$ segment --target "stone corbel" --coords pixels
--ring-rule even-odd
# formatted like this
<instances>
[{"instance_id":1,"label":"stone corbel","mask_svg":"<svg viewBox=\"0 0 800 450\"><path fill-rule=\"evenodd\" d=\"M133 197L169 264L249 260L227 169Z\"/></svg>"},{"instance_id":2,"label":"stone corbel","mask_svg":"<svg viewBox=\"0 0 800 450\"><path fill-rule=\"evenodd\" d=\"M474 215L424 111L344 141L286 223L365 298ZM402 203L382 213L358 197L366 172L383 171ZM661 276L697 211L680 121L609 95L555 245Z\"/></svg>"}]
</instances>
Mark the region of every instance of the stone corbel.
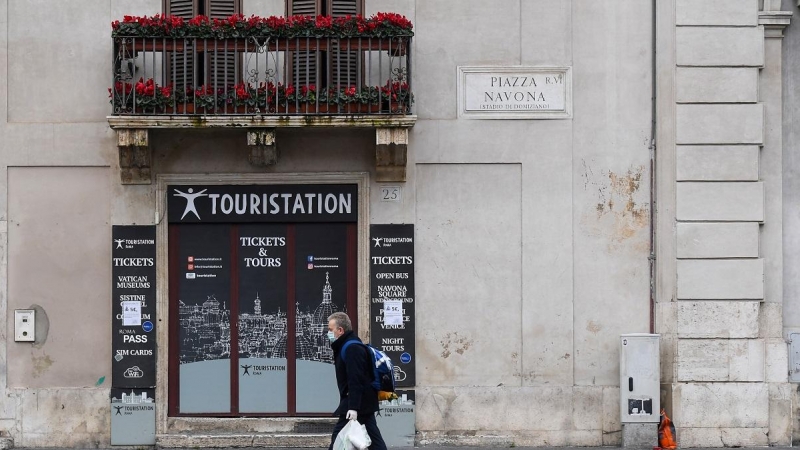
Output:
<instances>
[{"instance_id":1,"label":"stone corbel","mask_svg":"<svg viewBox=\"0 0 800 450\"><path fill-rule=\"evenodd\" d=\"M256 129L251 131L247 131L247 143L249 150L249 161L252 165L264 167L277 164L278 158L278 153L276 143L275 129Z\"/></svg>"},{"instance_id":2,"label":"stone corbel","mask_svg":"<svg viewBox=\"0 0 800 450\"><path fill-rule=\"evenodd\" d=\"M148 129L119 129L117 132L118 140L119 160L121 184L152 184L151 171L151 150L149 146L149 140Z\"/></svg>"},{"instance_id":3,"label":"stone corbel","mask_svg":"<svg viewBox=\"0 0 800 450\"><path fill-rule=\"evenodd\" d=\"M408 142L408 128L376 128L376 178L378 182L406 182L406 177L407 154Z\"/></svg>"},{"instance_id":4,"label":"stone corbel","mask_svg":"<svg viewBox=\"0 0 800 450\"><path fill-rule=\"evenodd\" d=\"M759 13L759 25L764 26L766 38L782 38L784 29L789 25L793 14L792 11L781 11L781 0L763 0L763 4L762 9ZM798 5L800 5L800 0L798 0Z\"/></svg>"}]
</instances>

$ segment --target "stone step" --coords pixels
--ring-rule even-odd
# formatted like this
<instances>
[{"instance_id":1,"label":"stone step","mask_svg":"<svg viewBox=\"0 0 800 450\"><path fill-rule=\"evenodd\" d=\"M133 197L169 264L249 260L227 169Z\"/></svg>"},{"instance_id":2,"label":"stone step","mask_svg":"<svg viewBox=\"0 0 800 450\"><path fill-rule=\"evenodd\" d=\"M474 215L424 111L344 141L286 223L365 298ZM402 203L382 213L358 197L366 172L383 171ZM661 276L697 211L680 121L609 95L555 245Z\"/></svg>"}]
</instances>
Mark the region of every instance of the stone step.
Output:
<instances>
[{"instance_id":1,"label":"stone step","mask_svg":"<svg viewBox=\"0 0 800 450\"><path fill-rule=\"evenodd\" d=\"M274 448L322 448L329 446L331 435L327 433L306 434L284 433L226 433L202 434L192 433L190 434L165 434L157 436L156 446L160 448L234 448L251 447Z\"/></svg>"}]
</instances>

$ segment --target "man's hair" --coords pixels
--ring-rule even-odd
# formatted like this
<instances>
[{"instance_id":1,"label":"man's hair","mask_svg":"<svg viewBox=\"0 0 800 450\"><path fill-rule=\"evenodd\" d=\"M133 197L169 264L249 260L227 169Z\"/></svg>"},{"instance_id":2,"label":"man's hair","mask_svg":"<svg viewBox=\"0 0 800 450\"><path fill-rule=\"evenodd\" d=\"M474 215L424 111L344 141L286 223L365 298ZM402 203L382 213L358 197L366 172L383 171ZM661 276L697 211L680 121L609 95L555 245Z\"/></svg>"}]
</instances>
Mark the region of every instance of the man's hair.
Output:
<instances>
[{"instance_id":1,"label":"man's hair","mask_svg":"<svg viewBox=\"0 0 800 450\"><path fill-rule=\"evenodd\" d=\"M341 312L337 312L328 317L328 321L334 320L337 327L340 327L346 332L352 331L352 325L351 321L349 317L346 313Z\"/></svg>"}]
</instances>

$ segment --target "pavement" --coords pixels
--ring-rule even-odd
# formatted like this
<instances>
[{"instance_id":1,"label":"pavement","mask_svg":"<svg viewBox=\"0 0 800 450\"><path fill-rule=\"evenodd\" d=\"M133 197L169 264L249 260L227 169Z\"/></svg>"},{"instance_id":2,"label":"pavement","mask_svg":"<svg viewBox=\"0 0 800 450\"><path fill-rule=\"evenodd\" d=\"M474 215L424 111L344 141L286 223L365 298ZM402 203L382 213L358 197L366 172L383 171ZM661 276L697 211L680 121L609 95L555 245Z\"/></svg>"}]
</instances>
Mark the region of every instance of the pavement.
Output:
<instances>
[{"instance_id":1,"label":"pavement","mask_svg":"<svg viewBox=\"0 0 800 450\"><path fill-rule=\"evenodd\" d=\"M391 447L390 450L412 450L416 449L423 450L488 450L513 448L515 450L578 450L617 449L623 449L620 447L494 447L490 446L480 447L454 447L434 446L414 447ZM798 447L730 447L726 448L704 448L696 450L730 450L732 448L739 450L798 450ZM113 447L106 450L141 450L153 448L151 447L136 446L138 447ZM285 448L269 447L264 450L310 450L307 448ZM43 448L41 449L25 449L28 450L63 450L55 448ZM243 450L240 448L220 449L216 448L208 450ZM651 448L628 448L634 450L654 450ZM66 450L99 450L95 448L91 449L75 449L71 448ZM691 448L685 448L679 447L679 450L695 450ZM196 447L186 450L202 450ZM258 448L256 447L247 447L250 448Z\"/></svg>"}]
</instances>

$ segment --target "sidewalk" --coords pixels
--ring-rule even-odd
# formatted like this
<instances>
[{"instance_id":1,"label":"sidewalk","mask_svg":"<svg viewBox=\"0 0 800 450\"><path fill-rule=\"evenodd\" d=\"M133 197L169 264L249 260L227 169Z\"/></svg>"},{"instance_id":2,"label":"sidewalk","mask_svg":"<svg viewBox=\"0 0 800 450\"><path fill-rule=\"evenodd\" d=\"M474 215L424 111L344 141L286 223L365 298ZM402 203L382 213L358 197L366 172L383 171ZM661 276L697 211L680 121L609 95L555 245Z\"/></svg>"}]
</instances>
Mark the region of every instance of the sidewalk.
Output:
<instances>
[{"instance_id":1,"label":"sidewalk","mask_svg":"<svg viewBox=\"0 0 800 450\"><path fill-rule=\"evenodd\" d=\"M513 448L515 450L585 450L608 449L621 449L621 447L455 447L428 446L424 447L417 447L417 449L428 450L489 450ZM788 447L734 447L738 450L795 450L798 448ZM133 449L140 450L152 448L151 447L114 447L106 450L124 450ZM97 449L79 449L34 448L25 450L99 450ZM268 447L269 450L310 450L307 448L290 448L280 449L276 447ZM729 450L732 448L703 448L698 450ZM393 447L389 450L413 450L413 448ZM212 450L241 450L241 448L217 449ZM681 447L679 450L695 450L695 449ZM191 448L191 450L202 450L197 448ZM649 448L643 450L653 450ZM247 447L250 448L258 448L256 447Z\"/></svg>"}]
</instances>

